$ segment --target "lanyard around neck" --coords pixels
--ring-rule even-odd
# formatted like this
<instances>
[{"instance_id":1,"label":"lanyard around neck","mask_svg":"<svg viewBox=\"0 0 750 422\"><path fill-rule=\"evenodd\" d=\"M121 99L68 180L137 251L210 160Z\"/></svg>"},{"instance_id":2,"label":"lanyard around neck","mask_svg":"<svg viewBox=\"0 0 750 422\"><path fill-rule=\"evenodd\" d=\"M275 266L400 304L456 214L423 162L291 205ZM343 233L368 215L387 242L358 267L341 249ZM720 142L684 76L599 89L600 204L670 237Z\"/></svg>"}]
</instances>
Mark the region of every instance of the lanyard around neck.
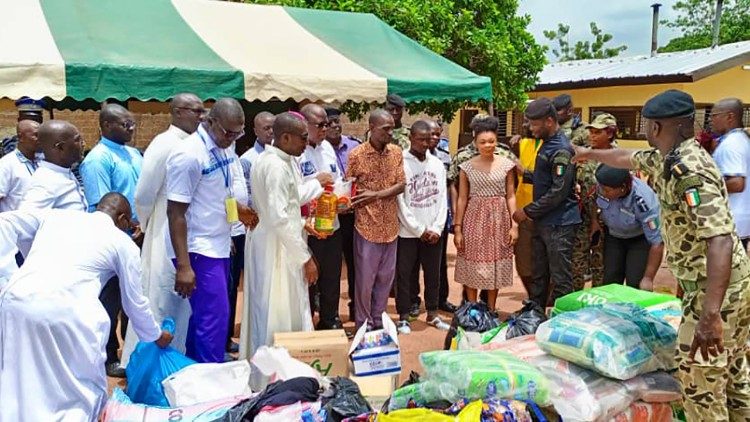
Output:
<instances>
[{"instance_id":1,"label":"lanyard around neck","mask_svg":"<svg viewBox=\"0 0 750 422\"><path fill-rule=\"evenodd\" d=\"M228 163L228 159L222 151L221 156L224 158L221 160L219 155L213 149L209 149L209 150L221 172L224 179L225 188L231 193L230 182L231 177ZM206 140L203 135L199 130L198 135L208 150L208 145Z\"/></svg>"}]
</instances>

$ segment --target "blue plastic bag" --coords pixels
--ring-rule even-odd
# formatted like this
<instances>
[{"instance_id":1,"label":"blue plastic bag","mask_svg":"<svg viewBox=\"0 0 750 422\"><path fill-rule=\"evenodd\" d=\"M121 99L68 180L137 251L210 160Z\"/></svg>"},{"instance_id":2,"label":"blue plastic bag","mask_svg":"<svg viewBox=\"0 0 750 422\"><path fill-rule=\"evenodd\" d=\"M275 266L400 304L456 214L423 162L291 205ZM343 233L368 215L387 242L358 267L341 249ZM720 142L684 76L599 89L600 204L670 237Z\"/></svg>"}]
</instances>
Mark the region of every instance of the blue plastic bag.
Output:
<instances>
[{"instance_id":1,"label":"blue plastic bag","mask_svg":"<svg viewBox=\"0 0 750 422\"><path fill-rule=\"evenodd\" d=\"M127 383L127 394L134 403L167 407L169 404L163 390L161 382L174 373L196 362L182 354L170 346L162 349L154 342L139 342L131 356L129 363L126 369ZM165 318L161 329L174 333L175 322L170 318Z\"/></svg>"}]
</instances>

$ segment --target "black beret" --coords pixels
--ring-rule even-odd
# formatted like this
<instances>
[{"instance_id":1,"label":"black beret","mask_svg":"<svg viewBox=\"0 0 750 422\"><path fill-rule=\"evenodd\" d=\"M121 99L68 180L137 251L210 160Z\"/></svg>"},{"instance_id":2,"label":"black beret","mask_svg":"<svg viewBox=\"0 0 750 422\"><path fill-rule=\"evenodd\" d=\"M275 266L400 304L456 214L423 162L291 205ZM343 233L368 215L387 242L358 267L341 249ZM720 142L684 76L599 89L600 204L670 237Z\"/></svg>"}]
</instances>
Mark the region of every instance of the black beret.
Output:
<instances>
[{"instance_id":1,"label":"black beret","mask_svg":"<svg viewBox=\"0 0 750 422\"><path fill-rule=\"evenodd\" d=\"M554 107L558 110L571 106L572 102L572 97L568 94L562 94L555 97L552 102L553 102Z\"/></svg>"},{"instance_id":2,"label":"black beret","mask_svg":"<svg viewBox=\"0 0 750 422\"><path fill-rule=\"evenodd\" d=\"M646 102L642 110L642 116L649 119L671 118L688 116L695 113L695 104L693 98L688 94L682 91L672 89L663 92L653 97Z\"/></svg>"},{"instance_id":3,"label":"black beret","mask_svg":"<svg viewBox=\"0 0 750 422\"><path fill-rule=\"evenodd\" d=\"M552 102L547 97L544 97L531 101L527 106L524 114L528 119L535 120L541 119L552 116L556 115L556 109Z\"/></svg>"},{"instance_id":4,"label":"black beret","mask_svg":"<svg viewBox=\"0 0 750 422\"><path fill-rule=\"evenodd\" d=\"M599 184L610 187L618 187L624 185L631 177L629 170L615 168L602 164L598 166L595 175L596 179Z\"/></svg>"},{"instance_id":5,"label":"black beret","mask_svg":"<svg viewBox=\"0 0 750 422\"><path fill-rule=\"evenodd\" d=\"M388 94L386 98L386 102L395 106L400 107L405 107L405 102L403 98L396 94Z\"/></svg>"},{"instance_id":6,"label":"black beret","mask_svg":"<svg viewBox=\"0 0 750 422\"><path fill-rule=\"evenodd\" d=\"M325 110L328 118L339 116L341 115L341 111L338 109L334 107L326 107Z\"/></svg>"}]
</instances>

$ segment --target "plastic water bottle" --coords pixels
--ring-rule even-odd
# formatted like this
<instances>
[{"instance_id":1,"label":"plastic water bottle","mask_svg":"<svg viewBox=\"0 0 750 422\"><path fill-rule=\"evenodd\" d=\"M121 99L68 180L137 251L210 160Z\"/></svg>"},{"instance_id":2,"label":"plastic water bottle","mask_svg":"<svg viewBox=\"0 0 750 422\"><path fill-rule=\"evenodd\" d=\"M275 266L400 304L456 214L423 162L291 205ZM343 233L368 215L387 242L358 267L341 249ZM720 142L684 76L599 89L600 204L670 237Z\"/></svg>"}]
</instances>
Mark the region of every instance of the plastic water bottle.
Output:
<instances>
[{"instance_id":1,"label":"plastic water bottle","mask_svg":"<svg viewBox=\"0 0 750 422\"><path fill-rule=\"evenodd\" d=\"M163 321L161 327L163 331L166 331L173 335L174 335L176 327L176 323L172 317L166 317Z\"/></svg>"}]
</instances>

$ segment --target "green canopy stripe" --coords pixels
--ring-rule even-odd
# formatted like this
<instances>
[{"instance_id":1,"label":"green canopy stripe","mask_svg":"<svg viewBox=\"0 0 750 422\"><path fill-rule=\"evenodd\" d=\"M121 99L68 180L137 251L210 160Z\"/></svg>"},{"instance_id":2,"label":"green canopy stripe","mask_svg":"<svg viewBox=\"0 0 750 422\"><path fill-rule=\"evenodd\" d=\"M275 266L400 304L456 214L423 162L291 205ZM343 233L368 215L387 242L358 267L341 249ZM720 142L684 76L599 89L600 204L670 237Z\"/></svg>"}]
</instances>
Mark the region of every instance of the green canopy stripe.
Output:
<instances>
[{"instance_id":1,"label":"green canopy stripe","mask_svg":"<svg viewBox=\"0 0 750 422\"><path fill-rule=\"evenodd\" d=\"M287 13L315 36L353 61L374 73L387 79L389 93L399 94L408 102L454 100L467 100L474 101L482 99L492 100L492 92L490 79L475 74L426 48L402 34L371 14L336 12L286 7Z\"/></svg>"},{"instance_id":2,"label":"green canopy stripe","mask_svg":"<svg viewBox=\"0 0 750 422\"><path fill-rule=\"evenodd\" d=\"M67 86L67 95L79 100L90 98L100 101L110 98L125 100L129 98L167 100L178 92L193 92L203 99L225 97L245 98L243 73L229 65L204 43L182 19L169 0L41 0L42 8L56 44L65 62L65 75Z\"/></svg>"}]
</instances>

